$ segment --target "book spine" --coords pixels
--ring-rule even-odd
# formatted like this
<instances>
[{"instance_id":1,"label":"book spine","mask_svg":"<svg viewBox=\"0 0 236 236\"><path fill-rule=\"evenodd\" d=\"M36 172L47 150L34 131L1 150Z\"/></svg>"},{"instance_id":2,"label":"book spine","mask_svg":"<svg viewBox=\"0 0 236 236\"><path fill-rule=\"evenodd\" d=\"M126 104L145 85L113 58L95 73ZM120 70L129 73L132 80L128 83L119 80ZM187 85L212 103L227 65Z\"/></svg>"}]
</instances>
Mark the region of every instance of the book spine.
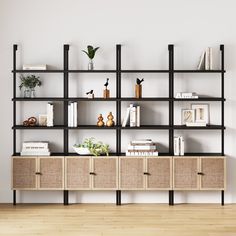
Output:
<instances>
[{"instance_id":1,"label":"book spine","mask_svg":"<svg viewBox=\"0 0 236 236\"><path fill-rule=\"evenodd\" d=\"M77 102L74 102L73 105L73 112L74 110L73 117L73 127L77 127Z\"/></svg>"},{"instance_id":2,"label":"book spine","mask_svg":"<svg viewBox=\"0 0 236 236\"><path fill-rule=\"evenodd\" d=\"M69 127L73 127L74 125L74 106L72 102L70 105L70 124L71 126Z\"/></svg>"},{"instance_id":3,"label":"book spine","mask_svg":"<svg viewBox=\"0 0 236 236\"><path fill-rule=\"evenodd\" d=\"M22 146L22 148L29 148L33 147L44 148L48 148L48 143L43 144L45 143L23 143Z\"/></svg>"},{"instance_id":4,"label":"book spine","mask_svg":"<svg viewBox=\"0 0 236 236\"><path fill-rule=\"evenodd\" d=\"M126 111L126 114L122 123L122 127L126 127L127 124L130 116L130 107L128 107Z\"/></svg>"},{"instance_id":5,"label":"book spine","mask_svg":"<svg viewBox=\"0 0 236 236\"><path fill-rule=\"evenodd\" d=\"M137 127L140 127L140 106L137 106L136 110L137 114L137 125L136 123Z\"/></svg>"},{"instance_id":6,"label":"book spine","mask_svg":"<svg viewBox=\"0 0 236 236\"><path fill-rule=\"evenodd\" d=\"M180 155L183 156L184 156L184 152L185 154L184 150L185 146L184 145L184 140L182 136L181 135L179 139L180 141L179 140L180 146Z\"/></svg>"},{"instance_id":7,"label":"book spine","mask_svg":"<svg viewBox=\"0 0 236 236\"><path fill-rule=\"evenodd\" d=\"M132 146L134 145L129 145L128 148L128 150L156 150L156 146L152 145L153 146L144 145Z\"/></svg>"},{"instance_id":8,"label":"book spine","mask_svg":"<svg viewBox=\"0 0 236 236\"><path fill-rule=\"evenodd\" d=\"M71 103L69 103L68 106L68 127L71 127L71 122L70 124L71 120Z\"/></svg>"},{"instance_id":9,"label":"book spine","mask_svg":"<svg viewBox=\"0 0 236 236\"><path fill-rule=\"evenodd\" d=\"M131 107L130 110L130 127L136 127L136 117L137 119L136 114L136 107Z\"/></svg>"},{"instance_id":10,"label":"book spine","mask_svg":"<svg viewBox=\"0 0 236 236\"><path fill-rule=\"evenodd\" d=\"M180 147L179 142L179 137L174 137L174 155L178 156L180 154L179 145Z\"/></svg>"},{"instance_id":11,"label":"book spine","mask_svg":"<svg viewBox=\"0 0 236 236\"><path fill-rule=\"evenodd\" d=\"M202 54L200 58L199 65L198 63L198 68L197 69L199 70L204 69L204 60L206 52L204 52L206 51L202 52Z\"/></svg>"},{"instance_id":12,"label":"book spine","mask_svg":"<svg viewBox=\"0 0 236 236\"><path fill-rule=\"evenodd\" d=\"M213 51L211 46L209 49L209 69L212 70L213 70Z\"/></svg>"},{"instance_id":13,"label":"book spine","mask_svg":"<svg viewBox=\"0 0 236 236\"><path fill-rule=\"evenodd\" d=\"M52 127L53 125L53 104L49 103L47 105L47 125L48 127Z\"/></svg>"},{"instance_id":14,"label":"book spine","mask_svg":"<svg viewBox=\"0 0 236 236\"><path fill-rule=\"evenodd\" d=\"M205 59L205 69L208 70L210 69L209 60L209 56L210 58L209 53L209 48L207 48L206 51L205 56L206 54Z\"/></svg>"}]
</instances>

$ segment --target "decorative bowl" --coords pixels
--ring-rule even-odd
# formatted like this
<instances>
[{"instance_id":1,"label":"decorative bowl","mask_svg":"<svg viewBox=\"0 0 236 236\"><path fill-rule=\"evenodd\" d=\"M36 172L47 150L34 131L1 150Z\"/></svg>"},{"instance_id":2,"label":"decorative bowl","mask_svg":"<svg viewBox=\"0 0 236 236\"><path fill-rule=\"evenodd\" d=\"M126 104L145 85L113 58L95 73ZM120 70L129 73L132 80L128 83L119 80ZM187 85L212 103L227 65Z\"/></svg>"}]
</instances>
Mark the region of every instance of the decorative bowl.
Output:
<instances>
[{"instance_id":1,"label":"decorative bowl","mask_svg":"<svg viewBox=\"0 0 236 236\"><path fill-rule=\"evenodd\" d=\"M78 154L81 155L90 155L91 154L88 148L81 147L77 147L73 146L74 151Z\"/></svg>"}]
</instances>

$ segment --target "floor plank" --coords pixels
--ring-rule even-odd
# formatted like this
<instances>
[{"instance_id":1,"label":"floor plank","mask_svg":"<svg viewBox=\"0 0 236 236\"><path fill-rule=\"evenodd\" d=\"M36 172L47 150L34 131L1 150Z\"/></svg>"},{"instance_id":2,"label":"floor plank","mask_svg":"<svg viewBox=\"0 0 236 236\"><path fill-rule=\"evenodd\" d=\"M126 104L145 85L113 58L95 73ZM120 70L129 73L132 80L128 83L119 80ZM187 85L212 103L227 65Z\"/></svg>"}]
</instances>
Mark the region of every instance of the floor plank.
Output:
<instances>
[{"instance_id":1,"label":"floor plank","mask_svg":"<svg viewBox=\"0 0 236 236\"><path fill-rule=\"evenodd\" d=\"M76 236L116 236L120 235L139 236L157 236L161 235L168 236L236 236L236 205L228 205L222 206L218 204L185 204L170 206L163 204L130 204L118 206L111 204L78 204L66 206L57 204L19 204L15 206L8 204L0 204L0 236L19 235L30 236L34 235L39 236Z\"/></svg>"}]
</instances>

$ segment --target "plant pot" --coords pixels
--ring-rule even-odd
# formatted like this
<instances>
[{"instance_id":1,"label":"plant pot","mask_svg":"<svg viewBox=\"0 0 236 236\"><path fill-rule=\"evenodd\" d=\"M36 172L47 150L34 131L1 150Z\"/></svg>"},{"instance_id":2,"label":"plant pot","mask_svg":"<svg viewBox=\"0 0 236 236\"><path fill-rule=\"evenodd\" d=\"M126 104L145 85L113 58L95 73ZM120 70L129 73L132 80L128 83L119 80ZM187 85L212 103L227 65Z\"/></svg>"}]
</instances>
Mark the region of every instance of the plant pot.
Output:
<instances>
[{"instance_id":1,"label":"plant pot","mask_svg":"<svg viewBox=\"0 0 236 236\"><path fill-rule=\"evenodd\" d=\"M25 88L24 93L24 97L26 98L30 98L31 96L31 90L29 88Z\"/></svg>"},{"instance_id":2,"label":"plant pot","mask_svg":"<svg viewBox=\"0 0 236 236\"><path fill-rule=\"evenodd\" d=\"M94 70L94 64L92 59L91 58L88 64L88 70Z\"/></svg>"},{"instance_id":3,"label":"plant pot","mask_svg":"<svg viewBox=\"0 0 236 236\"><path fill-rule=\"evenodd\" d=\"M77 147L73 146L74 151L78 154L81 155L90 155L91 154L88 148L81 147Z\"/></svg>"},{"instance_id":4,"label":"plant pot","mask_svg":"<svg viewBox=\"0 0 236 236\"><path fill-rule=\"evenodd\" d=\"M36 97L35 88L31 88L30 92L30 96L31 98L35 98Z\"/></svg>"}]
</instances>

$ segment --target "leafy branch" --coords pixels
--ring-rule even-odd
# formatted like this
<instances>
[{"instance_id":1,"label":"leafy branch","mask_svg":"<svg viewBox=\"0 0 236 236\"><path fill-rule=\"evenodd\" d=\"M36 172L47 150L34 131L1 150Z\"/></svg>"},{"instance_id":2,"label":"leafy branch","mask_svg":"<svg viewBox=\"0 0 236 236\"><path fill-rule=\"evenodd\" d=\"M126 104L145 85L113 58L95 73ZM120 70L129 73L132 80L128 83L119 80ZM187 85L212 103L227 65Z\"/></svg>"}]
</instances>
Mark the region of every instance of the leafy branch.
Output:
<instances>
[{"instance_id":1,"label":"leafy branch","mask_svg":"<svg viewBox=\"0 0 236 236\"><path fill-rule=\"evenodd\" d=\"M94 48L93 46L89 45L87 47L87 51L83 50L82 51L87 54L87 56L91 59L93 59L96 53L96 51L100 48L98 47Z\"/></svg>"},{"instance_id":2,"label":"leafy branch","mask_svg":"<svg viewBox=\"0 0 236 236\"><path fill-rule=\"evenodd\" d=\"M24 86L25 88L29 88L31 89L37 87L35 86L39 86L40 87L42 83L39 79L41 77L38 77L34 75L30 75L26 76L22 75L20 77L21 83L19 87L21 90Z\"/></svg>"}]
</instances>

